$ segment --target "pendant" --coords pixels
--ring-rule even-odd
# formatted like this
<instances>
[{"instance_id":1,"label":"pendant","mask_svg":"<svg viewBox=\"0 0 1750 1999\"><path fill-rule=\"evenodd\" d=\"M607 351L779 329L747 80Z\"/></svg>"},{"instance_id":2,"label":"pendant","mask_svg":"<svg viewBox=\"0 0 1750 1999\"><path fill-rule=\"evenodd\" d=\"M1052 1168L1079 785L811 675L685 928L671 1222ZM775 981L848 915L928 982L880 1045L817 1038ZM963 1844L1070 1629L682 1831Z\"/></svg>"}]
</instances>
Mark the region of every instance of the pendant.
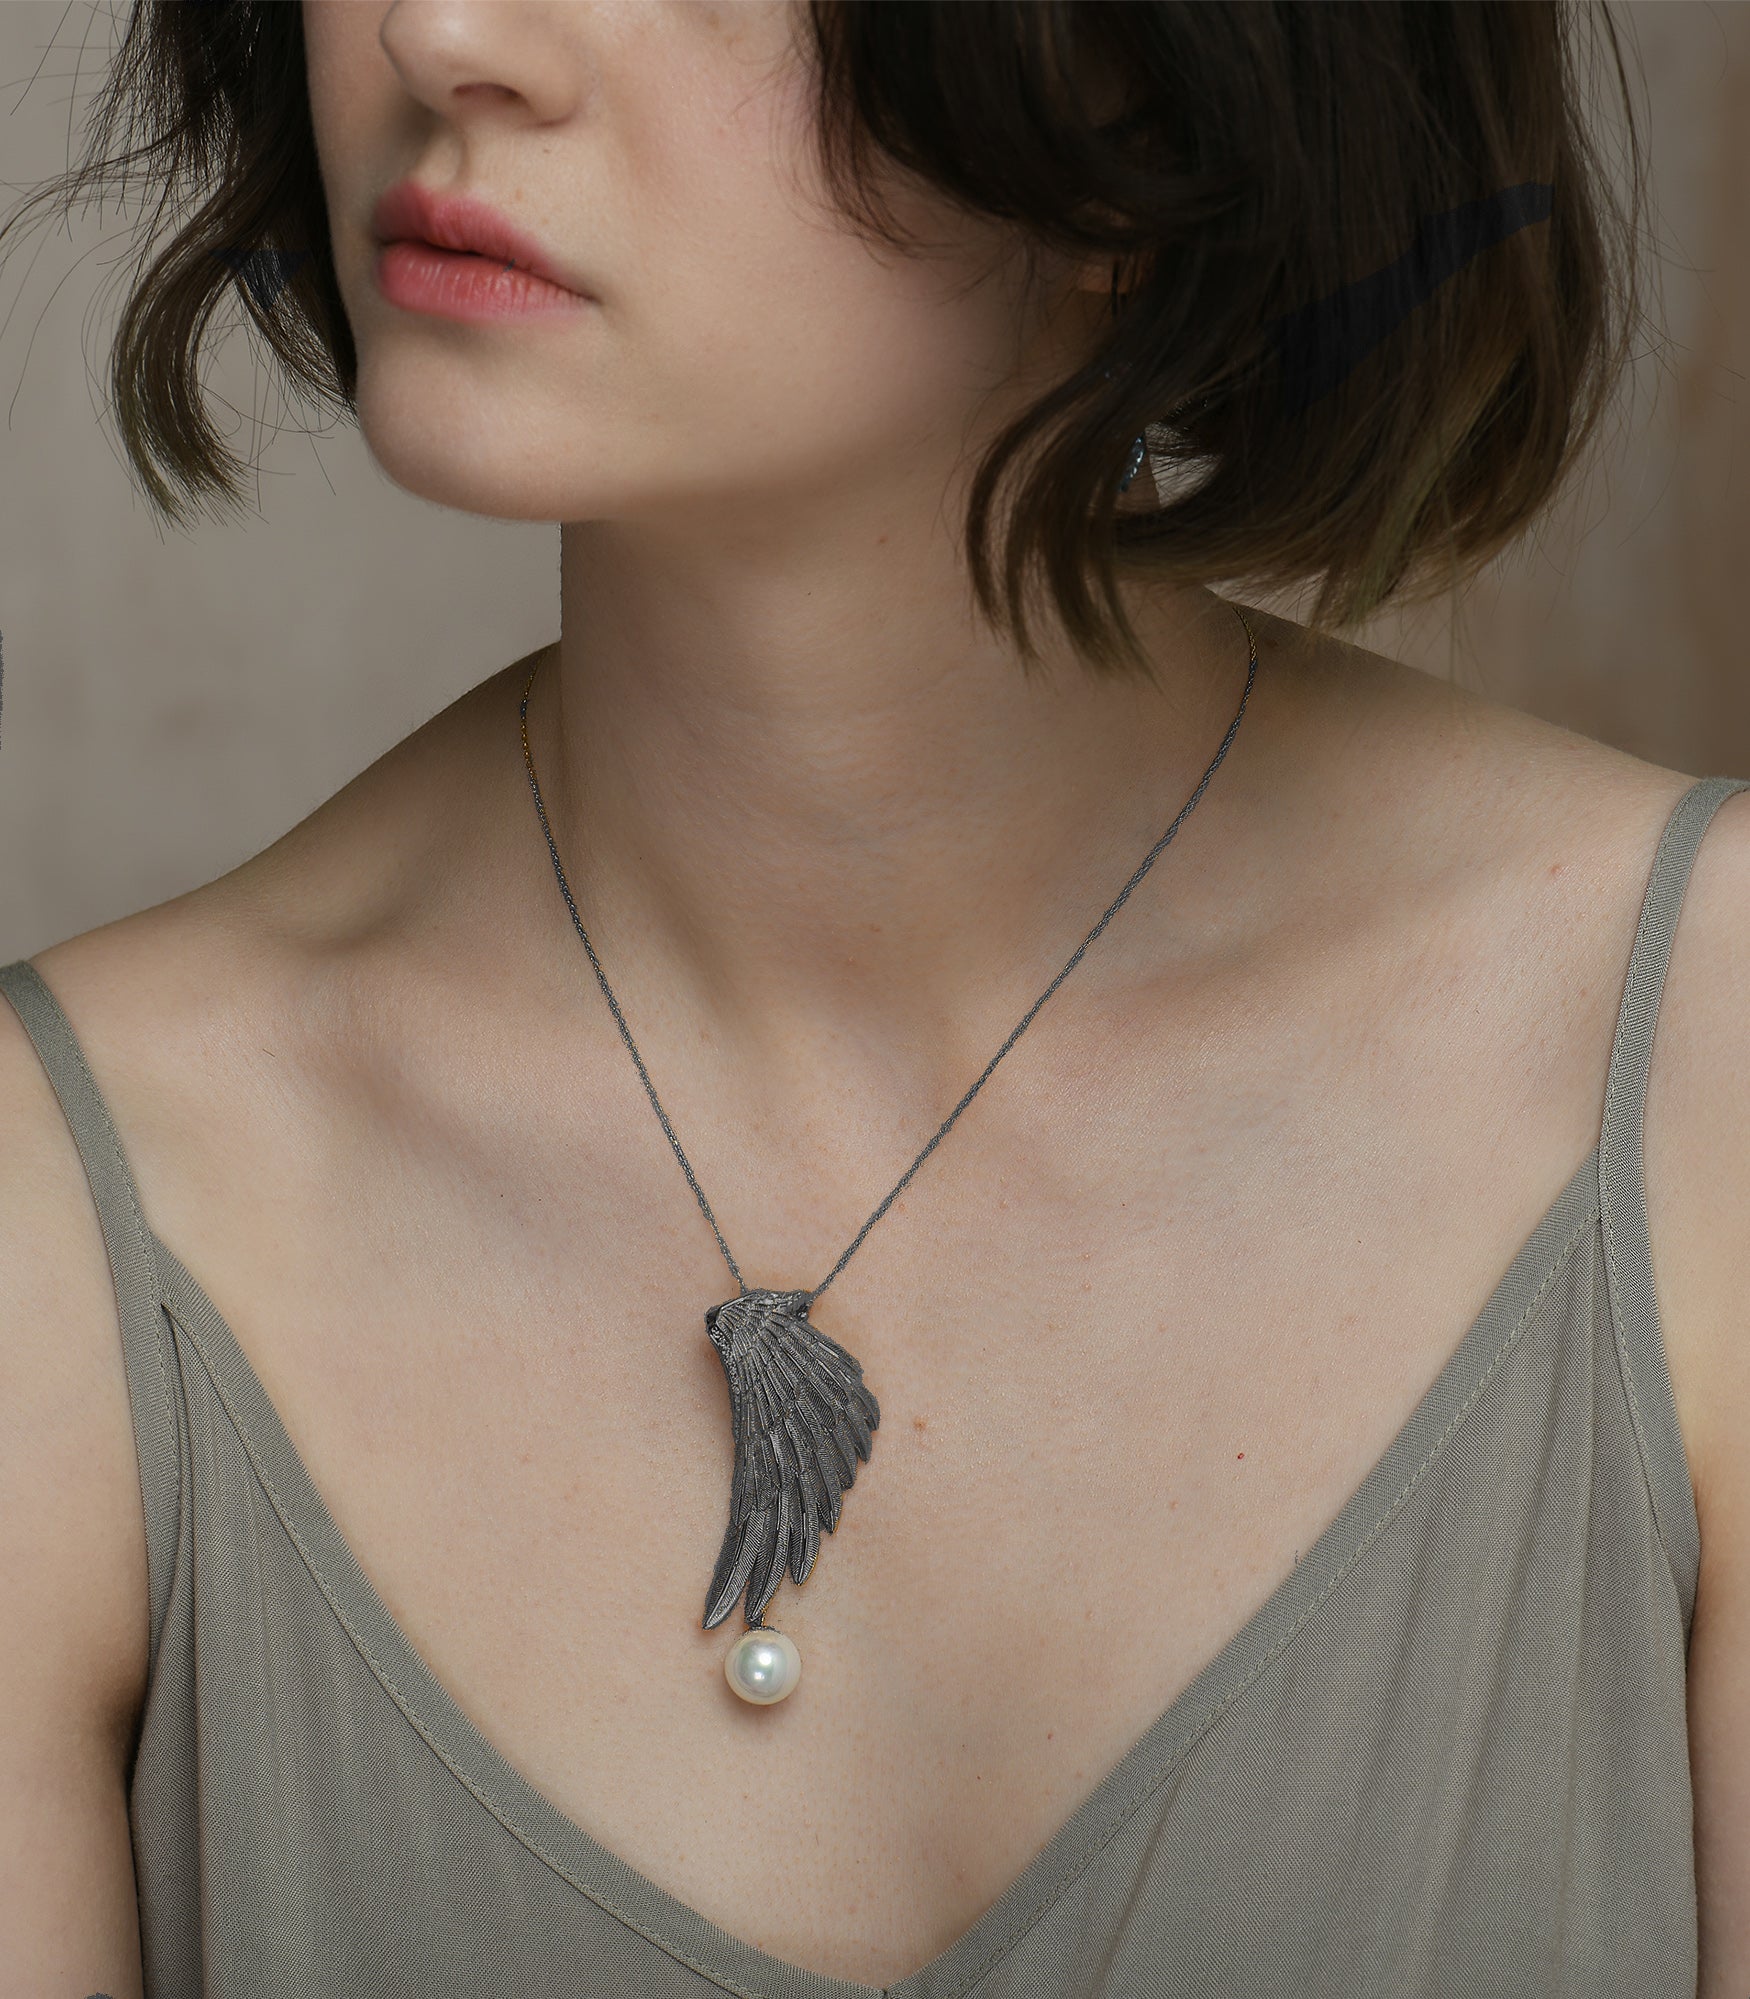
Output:
<instances>
[{"instance_id":1,"label":"pendant","mask_svg":"<svg viewBox=\"0 0 1750 1999\"><path fill-rule=\"evenodd\" d=\"M724 1670L729 1687L742 1699L753 1704L773 1704L789 1696L800 1679L801 1665L799 1650L788 1634L762 1627L747 1630L726 1654Z\"/></svg>"},{"instance_id":2,"label":"pendant","mask_svg":"<svg viewBox=\"0 0 1750 1999\"><path fill-rule=\"evenodd\" d=\"M855 1358L807 1320L810 1293L758 1289L727 1300L704 1313L706 1330L726 1373L731 1400L734 1464L728 1525L708 1591L702 1628L713 1629L727 1617L745 1587L747 1629L725 1662L726 1679L740 1698L767 1705L787 1697L800 1677L800 1655L791 1638L764 1625L761 1614L788 1569L796 1583L806 1580L818 1555L821 1530L834 1531L859 1461L868 1461L880 1411Z\"/></svg>"}]
</instances>

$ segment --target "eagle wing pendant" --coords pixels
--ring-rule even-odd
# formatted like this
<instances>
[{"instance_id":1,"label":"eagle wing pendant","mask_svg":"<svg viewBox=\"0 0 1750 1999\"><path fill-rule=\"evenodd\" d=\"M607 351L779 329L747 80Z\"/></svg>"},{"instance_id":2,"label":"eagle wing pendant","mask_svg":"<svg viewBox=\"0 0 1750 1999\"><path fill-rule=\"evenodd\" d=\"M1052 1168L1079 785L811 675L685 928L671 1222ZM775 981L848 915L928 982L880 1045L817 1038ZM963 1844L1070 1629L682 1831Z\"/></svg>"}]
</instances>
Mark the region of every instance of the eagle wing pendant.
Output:
<instances>
[{"instance_id":1,"label":"eagle wing pendant","mask_svg":"<svg viewBox=\"0 0 1750 1999\"><path fill-rule=\"evenodd\" d=\"M755 1289L719 1304L704 1313L706 1329L727 1376L732 1409L734 1462L729 1521L707 1597L703 1628L710 1630L725 1620L745 1585L747 1626L756 1628L787 1567L798 1584L807 1578L818 1554L821 1528L834 1532L841 1514L841 1494L853 1484L858 1460L868 1461L880 1413L877 1399L863 1384L861 1366L847 1351L808 1322L809 1292Z\"/></svg>"}]
</instances>

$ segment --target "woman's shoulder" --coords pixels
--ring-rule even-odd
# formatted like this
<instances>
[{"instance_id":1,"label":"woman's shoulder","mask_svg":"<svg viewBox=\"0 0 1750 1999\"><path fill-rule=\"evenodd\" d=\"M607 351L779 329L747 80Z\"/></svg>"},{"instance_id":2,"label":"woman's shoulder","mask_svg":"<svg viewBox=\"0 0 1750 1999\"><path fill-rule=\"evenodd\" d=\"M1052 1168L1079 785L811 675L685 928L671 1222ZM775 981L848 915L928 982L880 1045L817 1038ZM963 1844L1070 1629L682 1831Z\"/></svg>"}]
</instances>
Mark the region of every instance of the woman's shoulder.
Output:
<instances>
[{"instance_id":1,"label":"woman's shoulder","mask_svg":"<svg viewBox=\"0 0 1750 1999\"><path fill-rule=\"evenodd\" d=\"M168 900L69 937L32 955L120 1094L137 1093L142 1121L157 1125L148 1097L185 1096L206 1076L235 1075L274 1059L262 1049L319 1046L339 997L369 1009L374 995L419 972L434 950L467 951L466 929L502 915L502 885L529 876L545 910L551 895L538 847L507 803L526 791L515 718L533 653L490 675L409 732L272 843L237 866ZM1363 916L1387 900L1411 923L1494 896L1506 910L1540 883L1554 885L1577 930L1621 902L1694 774L1669 768L1357 644L1316 638L1270 613L1248 611L1259 638L1254 777L1248 787L1261 823L1244 831L1251 854L1283 845L1273 887L1316 882L1327 905ZM1696 869L1702 929L1733 922L1732 901L1750 866L1750 801L1729 801ZM1238 780L1249 744L1240 737L1226 778Z\"/></svg>"},{"instance_id":2,"label":"woman's shoulder","mask_svg":"<svg viewBox=\"0 0 1750 1999\"><path fill-rule=\"evenodd\" d=\"M150 1608L139 1482L114 1285L80 1154L20 1017L0 1002L0 1376L7 1500L0 1510L0 1571L6 1578L6 1615L0 1622L0 1683L7 1690L0 1728L0 1838L17 1851L2 1900L16 1917L31 1894L45 1907L66 1907L65 1882L79 1880L81 1953L113 1940L119 1968L132 1941L121 1924L134 1899L126 1836L125 1780L147 1681Z\"/></svg>"},{"instance_id":3,"label":"woman's shoulder","mask_svg":"<svg viewBox=\"0 0 1750 1999\"><path fill-rule=\"evenodd\" d=\"M497 671L401 738L286 832L244 862L168 900L69 937L32 955L51 986L68 989L93 1029L142 1058L117 1065L130 1078L150 1069L185 1078L203 1046L260 1040L255 1029L308 1016L312 993L353 962L393 968L407 938L432 935L478 901L457 885L495 864L519 873L528 828L506 824L505 802L523 789L516 704L534 654ZM1668 812L1696 778L1353 643L1307 639L1296 625L1251 611L1262 659L1255 734L1275 734L1260 770L1311 773L1280 808L1279 834L1334 892L1345 875L1362 898L1388 855L1408 907L1421 908L1449 884L1496 884L1510 896L1521 872L1555 870L1610 894L1612 878L1645 865ZM1738 804L1709 837L1709 874L1731 875L1730 851L1745 846L1750 805Z\"/></svg>"},{"instance_id":4,"label":"woman's shoulder","mask_svg":"<svg viewBox=\"0 0 1750 1999\"><path fill-rule=\"evenodd\" d=\"M1667 765L1533 712L1488 687L1487 676L1444 675L1340 638L1311 638L1297 626L1267 617L1259 625L1260 661L1274 676L1259 675L1255 696L1281 712L1273 723L1278 747L1259 759L1268 774L1283 773L1294 793L1277 837L1285 848L1316 855L1316 873L1356 912L1400 909L1406 921L1420 924L1459 900L1476 909L1495 897L1507 912L1541 880L1553 883L1578 930L1600 920L1647 865L1669 812L1700 774Z\"/></svg>"}]
</instances>

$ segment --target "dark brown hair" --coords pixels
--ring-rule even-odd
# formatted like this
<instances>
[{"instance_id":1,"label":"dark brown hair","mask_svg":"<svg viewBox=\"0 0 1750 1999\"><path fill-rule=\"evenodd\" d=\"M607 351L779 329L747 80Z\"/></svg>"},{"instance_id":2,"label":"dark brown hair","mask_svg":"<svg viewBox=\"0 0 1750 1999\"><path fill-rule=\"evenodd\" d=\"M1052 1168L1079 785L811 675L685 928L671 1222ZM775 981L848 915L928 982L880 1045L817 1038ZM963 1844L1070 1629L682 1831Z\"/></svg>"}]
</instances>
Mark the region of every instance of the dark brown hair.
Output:
<instances>
[{"instance_id":1,"label":"dark brown hair","mask_svg":"<svg viewBox=\"0 0 1750 1999\"><path fill-rule=\"evenodd\" d=\"M816 133L825 184L849 221L897 249L914 246L885 195L908 180L976 216L1011 225L1030 272L1039 251L1112 260L1114 316L1101 349L996 437L972 483L964 532L979 608L1033 662L1026 598L1037 582L1090 671L1152 675L1113 583L1120 574L1186 584L1239 579L1269 589L1320 579L1307 628L1337 632L1434 577L1449 590L1509 544L1567 481L1623 376L1641 321L1638 229L1644 170L1616 28L1606 5L1569 0L905 0L805 0L795 43L817 75ZM354 415L356 352L335 277L308 106L300 6L291 0L136 0L76 167L36 190L24 206L147 177L177 218L161 250L145 237L109 357L114 410L128 457L158 511L181 524L203 494L235 507L244 468L210 421L199 379L199 347L220 300L239 301L293 389ZM1578 21L1603 26L1626 117L1630 206L1624 214L1588 130L1574 31ZM1145 467L1122 499L1116 484L1144 427L1164 477Z\"/></svg>"}]
</instances>

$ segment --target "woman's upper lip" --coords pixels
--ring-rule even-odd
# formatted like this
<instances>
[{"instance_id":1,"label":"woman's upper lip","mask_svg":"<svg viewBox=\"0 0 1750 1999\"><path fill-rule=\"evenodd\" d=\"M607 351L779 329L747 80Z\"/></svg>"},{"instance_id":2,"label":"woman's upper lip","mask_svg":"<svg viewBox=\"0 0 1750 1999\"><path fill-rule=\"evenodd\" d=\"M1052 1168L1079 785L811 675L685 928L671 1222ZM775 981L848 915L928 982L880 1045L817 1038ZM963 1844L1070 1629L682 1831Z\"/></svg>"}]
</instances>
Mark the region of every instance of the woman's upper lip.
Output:
<instances>
[{"instance_id":1,"label":"woman's upper lip","mask_svg":"<svg viewBox=\"0 0 1750 1999\"><path fill-rule=\"evenodd\" d=\"M539 243L526 235L488 204L466 194L440 195L409 179L392 185L377 201L372 218L373 233L379 241L421 240L440 248L473 252L507 262L583 297L593 296L586 286L561 271Z\"/></svg>"}]
</instances>

